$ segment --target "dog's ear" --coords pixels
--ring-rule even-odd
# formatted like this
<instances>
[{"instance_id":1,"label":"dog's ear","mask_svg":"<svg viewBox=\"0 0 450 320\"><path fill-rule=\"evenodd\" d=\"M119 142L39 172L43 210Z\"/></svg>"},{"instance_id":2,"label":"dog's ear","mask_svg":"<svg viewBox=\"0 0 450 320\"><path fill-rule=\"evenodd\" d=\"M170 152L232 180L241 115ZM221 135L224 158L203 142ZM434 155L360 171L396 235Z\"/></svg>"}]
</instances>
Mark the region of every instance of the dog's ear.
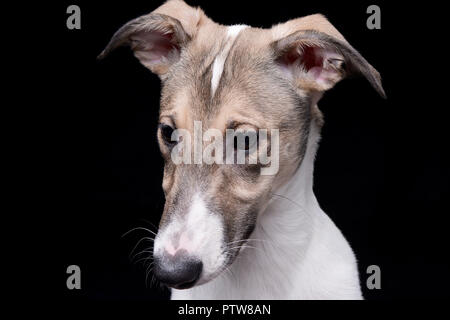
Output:
<instances>
[{"instance_id":1,"label":"dog's ear","mask_svg":"<svg viewBox=\"0 0 450 320\"><path fill-rule=\"evenodd\" d=\"M130 46L141 63L155 73L162 77L166 74L172 64L178 61L181 51L195 34L198 25L203 13L201 9L191 7L181 0L169 0L150 14L139 17L127 23L116 32L106 47L98 57L98 59L102 59L113 50L118 47L124 45Z\"/></svg>"},{"instance_id":2,"label":"dog's ear","mask_svg":"<svg viewBox=\"0 0 450 320\"><path fill-rule=\"evenodd\" d=\"M294 85L304 90L319 94L331 88L338 82L347 76L358 75L364 76L382 97L386 98L381 82L381 78L379 74L345 39L331 24L323 15L312 15L306 17L292 20L272 28L272 34L275 40L271 43L277 62L288 77L293 81Z\"/></svg>"}]
</instances>

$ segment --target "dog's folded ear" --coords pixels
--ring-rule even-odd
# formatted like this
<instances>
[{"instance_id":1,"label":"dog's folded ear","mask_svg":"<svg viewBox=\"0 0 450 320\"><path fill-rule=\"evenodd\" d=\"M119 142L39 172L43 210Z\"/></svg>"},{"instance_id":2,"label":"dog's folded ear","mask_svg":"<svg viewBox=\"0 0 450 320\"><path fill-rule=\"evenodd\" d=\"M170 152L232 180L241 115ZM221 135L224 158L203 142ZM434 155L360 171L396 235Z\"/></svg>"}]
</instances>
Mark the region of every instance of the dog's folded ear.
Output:
<instances>
[{"instance_id":1,"label":"dog's folded ear","mask_svg":"<svg viewBox=\"0 0 450 320\"><path fill-rule=\"evenodd\" d=\"M181 0L169 0L150 14L142 16L130 21L120 28L114 35L106 47L98 57L98 59L102 59L113 50L120 46L129 45L140 62L152 71L160 76L166 74L172 64L178 61L182 48L187 45L190 40L196 33L196 29L203 14L201 9L191 7Z\"/></svg>"},{"instance_id":2,"label":"dog's folded ear","mask_svg":"<svg viewBox=\"0 0 450 320\"><path fill-rule=\"evenodd\" d=\"M382 97L386 98L381 82L381 78L379 74L345 39L328 21L323 15L312 15L294 20L272 27L272 33L275 39L271 44L277 61L286 75L298 87L304 90L321 93L331 88L338 82L347 76L356 75L363 75Z\"/></svg>"}]
</instances>

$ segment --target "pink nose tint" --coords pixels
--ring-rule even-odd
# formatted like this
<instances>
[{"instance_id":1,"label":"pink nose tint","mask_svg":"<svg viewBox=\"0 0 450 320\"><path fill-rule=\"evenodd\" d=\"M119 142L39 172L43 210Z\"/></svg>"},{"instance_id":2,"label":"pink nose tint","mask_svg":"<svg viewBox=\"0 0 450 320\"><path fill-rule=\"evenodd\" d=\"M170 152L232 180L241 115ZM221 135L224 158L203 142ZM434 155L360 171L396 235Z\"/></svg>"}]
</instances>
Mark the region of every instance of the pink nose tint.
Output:
<instances>
[{"instance_id":1,"label":"pink nose tint","mask_svg":"<svg viewBox=\"0 0 450 320\"><path fill-rule=\"evenodd\" d=\"M180 250L184 250L188 252L186 253L191 253L192 251L192 244L189 238L187 237L186 232L183 232L180 236L178 240L168 241L168 242L165 246L165 250L169 255L173 256Z\"/></svg>"}]
</instances>

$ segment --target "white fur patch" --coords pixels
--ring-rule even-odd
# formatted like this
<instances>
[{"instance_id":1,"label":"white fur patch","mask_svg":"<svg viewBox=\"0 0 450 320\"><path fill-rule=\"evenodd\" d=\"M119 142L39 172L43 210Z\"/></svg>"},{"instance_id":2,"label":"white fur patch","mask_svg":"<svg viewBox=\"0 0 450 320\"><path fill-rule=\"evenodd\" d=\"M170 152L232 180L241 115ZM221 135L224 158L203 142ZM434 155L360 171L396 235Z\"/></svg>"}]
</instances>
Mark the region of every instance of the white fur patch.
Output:
<instances>
[{"instance_id":1,"label":"white fur patch","mask_svg":"<svg viewBox=\"0 0 450 320\"><path fill-rule=\"evenodd\" d=\"M216 57L214 61L213 68L213 72L211 82L211 93L213 97L218 86L223 73L224 65L225 61L232 46L237 37L241 31L249 26L243 25L235 25L227 28L227 32L226 39L227 42L223 49Z\"/></svg>"},{"instance_id":2,"label":"white fur patch","mask_svg":"<svg viewBox=\"0 0 450 320\"><path fill-rule=\"evenodd\" d=\"M166 254L171 255L175 255L177 251L183 250L187 251L188 255L199 258L203 263L203 271L199 283L203 282L210 279L211 275L215 274L222 265L225 259L222 255L223 236L223 224L221 216L209 211L205 203L199 194L194 194L191 205L187 213L181 213L174 216L164 229L159 232L155 240L155 245L154 249L155 255L161 255Z\"/></svg>"}]
</instances>

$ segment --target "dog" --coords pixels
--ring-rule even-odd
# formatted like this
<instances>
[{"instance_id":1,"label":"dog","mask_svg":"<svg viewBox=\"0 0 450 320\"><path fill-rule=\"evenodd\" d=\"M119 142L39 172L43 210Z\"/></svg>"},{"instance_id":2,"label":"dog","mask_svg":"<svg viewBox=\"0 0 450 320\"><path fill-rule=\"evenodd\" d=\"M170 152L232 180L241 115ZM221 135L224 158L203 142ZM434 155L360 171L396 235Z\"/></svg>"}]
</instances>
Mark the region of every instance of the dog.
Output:
<instances>
[{"instance_id":1,"label":"dog","mask_svg":"<svg viewBox=\"0 0 450 320\"><path fill-rule=\"evenodd\" d=\"M154 276L172 289L171 299L362 299L356 258L349 244L336 226L320 207L313 192L313 170L323 119L317 104L325 92L347 76L362 74L381 96L385 97L379 73L356 51L323 15L317 14L295 19L264 29L243 25L225 26L214 22L199 8L192 7L180 0L169 0L152 12L128 22L117 31L99 57L103 57L119 46L128 45L142 64L160 77L162 84L159 123L157 137L165 163L162 187L165 195L165 205L154 245ZM223 132L229 129L242 130L276 129L279 133L279 168L275 174L261 175L263 164L175 164L170 154L178 142L172 138L178 128L193 133L195 121L201 121L203 129L211 128ZM277 152L271 142L267 142L270 153Z\"/></svg>"}]
</instances>

